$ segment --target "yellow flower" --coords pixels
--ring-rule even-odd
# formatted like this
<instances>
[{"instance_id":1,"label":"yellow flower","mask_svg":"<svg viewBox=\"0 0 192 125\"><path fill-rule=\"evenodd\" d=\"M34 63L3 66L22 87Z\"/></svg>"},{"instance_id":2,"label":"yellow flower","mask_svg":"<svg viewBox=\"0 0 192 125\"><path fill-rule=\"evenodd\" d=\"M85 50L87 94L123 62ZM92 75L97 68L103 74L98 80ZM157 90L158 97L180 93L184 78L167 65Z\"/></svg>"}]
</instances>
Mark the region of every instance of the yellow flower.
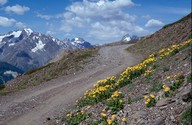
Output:
<instances>
[{"instance_id":1,"label":"yellow flower","mask_svg":"<svg viewBox=\"0 0 192 125\"><path fill-rule=\"evenodd\" d=\"M115 113L114 115L111 116L112 119L115 119L116 117Z\"/></svg>"},{"instance_id":2,"label":"yellow flower","mask_svg":"<svg viewBox=\"0 0 192 125\"><path fill-rule=\"evenodd\" d=\"M151 99L152 98L155 98L154 94L150 94Z\"/></svg>"},{"instance_id":3,"label":"yellow flower","mask_svg":"<svg viewBox=\"0 0 192 125\"><path fill-rule=\"evenodd\" d=\"M84 114L84 110L81 110L81 113Z\"/></svg>"},{"instance_id":4,"label":"yellow flower","mask_svg":"<svg viewBox=\"0 0 192 125\"><path fill-rule=\"evenodd\" d=\"M101 113L102 118L103 117L106 117L108 115L104 113Z\"/></svg>"},{"instance_id":5,"label":"yellow flower","mask_svg":"<svg viewBox=\"0 0 192 125\"><path fill-rule=\"evenodd\" d=\"M148 99L148 96L146 95L143 97L146 99Z\"/></svg>"},{"instance_id":6,"label":"yellow flower","mask_svg":"<svg viewBox=\"0 0 192 125\"><path fill-rule=\"evenodd\" d=\"M168 87L167 87L163 90L166 92L167 92L171 89Z\"/></svg>"},{"instance_id":7,"label":"yellow flower","mask_svg":"<svg viewBox=\"0 0 192 125\"><path fill-rule=\"evenodd\" d=\"M106 112L105 108L104 110L103 108L102 112Z\"/></svg>"},{"instance_id":8,"label":"yellow flower","mask_svg":"<svg viewBox=\"0 0 192 125\"><path fill-rule=\"evenodd\" d=\"M126 118L124 116L122 119L123 122L126 122Z\"/></svg>"},{"instance_id":9,"label":"yellow flower","mask_svg":"<svg viewBox=\"0 0 192 125\"><path fill-rule=\"evenodd\" d=\"M149 102L145 101L146 106Z\"/></svg>"},{"instance_id":10,"label":"yellow flower","mask_svg":"<svg viewBox=\"0 0 192 125\"><path fill-rule=\"evenodd\" d=\"M107 119L107 122L109 125L113 123L112 122L110 119Z\"/></svg>"},{"instance_id":11,"label":"yellow flower","mask_svg":"<svg viewBox=\"0 0 192 125\"><path fill-rule=\"evenodd\" d=\"M87 109L90 109L91 106L87 106Z\"/></svg>"},{"instance_id":12,"label":"yellow flower","mask_svg":"<svg viewBox=\"0 0 192 125\"><path fill-rule=\"evenodd\" d=\"M67 117L69 117L73 114L69 113L68 112Z\"/></svg>"},{"instance_id":13,"label":"yellow flower","mask_svg":"<svg viewBox=\"0 0 192 125\"><path fill-rule=\"evenodd\" d=\"M150 99L148 97L147 102L150 102Z\"/></svg>"},{"instance_id":14,"label":"yellow flower","mask_svg":"<svg viewBox=\"0 0 192 125\"><path fill-rule=\"evenodd\" d=\"M163 86L164 89L167 87L165 83Z\"/></svg>"},{"instance_id":15,"label":"yellow flower","mask_svg":"<svg viewBox=\"0 0 192 125\"><path fill-rule=\"evenodd\" d=\"M172 77L168 76L166 78L167 80L171 78Z\"/></svg>"},{"instance_id":16,"label":"yellow flower","mask_svg":"<svg viewBox=\"0 0 192 125\"><path fill-rule=\"evenodd\" d=\"M119 101L121 104L123 102L121 98Z\"/></svg>"}]
</instances>

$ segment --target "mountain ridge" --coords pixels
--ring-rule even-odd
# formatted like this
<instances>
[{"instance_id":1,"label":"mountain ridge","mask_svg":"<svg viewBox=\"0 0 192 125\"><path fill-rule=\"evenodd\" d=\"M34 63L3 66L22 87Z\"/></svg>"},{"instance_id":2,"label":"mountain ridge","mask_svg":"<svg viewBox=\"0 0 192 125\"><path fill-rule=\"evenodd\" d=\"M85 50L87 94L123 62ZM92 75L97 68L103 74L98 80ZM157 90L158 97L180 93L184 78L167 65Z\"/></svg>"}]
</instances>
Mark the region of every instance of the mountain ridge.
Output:
<instances>
[{"instance_id":1,"label":"mountain ridge","mask_svg":"<svg viewBox=\"0 0 192 125\"><path fill-rule=\"evenodd\" d=\"M67 50L72 50L86 48L92 47L92 45L88 42L81 38L77 38L78 40L79 41L74 41L67 39L63 40L63 41L53 37L49 35L47 35L40 33L34 31L29 28L23 28L25 29L11 31L6 34L2 35L0 35L0 57L2 62L6 62L16 67L25 72L29 70L37 68L46 64L51 60L61 53Z\"/></svg>"}]
</instances>

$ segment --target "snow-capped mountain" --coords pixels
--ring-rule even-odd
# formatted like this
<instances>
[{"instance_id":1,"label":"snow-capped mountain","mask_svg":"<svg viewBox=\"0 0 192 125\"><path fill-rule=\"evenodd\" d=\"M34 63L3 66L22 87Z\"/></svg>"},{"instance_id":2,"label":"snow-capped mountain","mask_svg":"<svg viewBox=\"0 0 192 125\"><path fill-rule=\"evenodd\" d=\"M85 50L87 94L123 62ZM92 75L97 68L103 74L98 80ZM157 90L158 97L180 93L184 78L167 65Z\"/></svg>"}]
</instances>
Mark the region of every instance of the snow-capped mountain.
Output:
<instances>
[{"instance_id":1,"label":"snow-capped mountain","mask_svg":"<svg viewBox=\"0 0 192 125\"><path fill-rule=\"evenodd\" d=\"M71 44L79 48L86 48L92 46L90 43L86 41L82 38L75 38L71 40Z\"/></svg>"},{"instance_id":2,"label":"snow-capped mountain","mask_svg":"<svg viewBox=\"0 0 192 125\"><path fill-rule=\"evenodd\" d=\"M2 35L0 35L0 60L1 62L5 62L18 68L25 72L26 71L42 66L55 57L56 57L56 55L65 50L74 49L84 48L91 47L91 44L85 41L81 38L75 38L75 40L71 40L67 39L63 40L60 40L48 35L49 36L36 32L35 32L29 28L26 28L22 30L12 31L6 34Z\"/></svg>"},{"instance_id":3,"label":"snow-capped mountain","mask_svg":"<svg viewBox=\"0 0 192 125\"><path fill-rule=\"evenodd\" d=\"M135 35L132 36L128 34L124 36L123 37L121 41L129 42L129 41L138 39L139 37Z\"/></svg>"}]
</instances>

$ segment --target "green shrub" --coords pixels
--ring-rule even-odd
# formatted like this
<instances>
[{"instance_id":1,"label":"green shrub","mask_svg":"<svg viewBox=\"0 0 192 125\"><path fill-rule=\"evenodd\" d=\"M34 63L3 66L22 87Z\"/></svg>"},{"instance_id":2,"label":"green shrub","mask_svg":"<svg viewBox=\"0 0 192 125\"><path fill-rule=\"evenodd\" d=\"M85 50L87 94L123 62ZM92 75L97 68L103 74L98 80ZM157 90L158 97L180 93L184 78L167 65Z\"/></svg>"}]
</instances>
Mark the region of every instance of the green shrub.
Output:
<instances>
[{"instance_id":1,"label":"green shrub","mask_svg":"<svg viewBox=\"0 0 192 125\"><path fill-rule=\"evenodd\" d=\"M191 83L192 81L192 74L190 73L187 77L187 83Z\"/></svg>"},{"instance_id":2,"label":"green shrub","mask_svg":"<svg viewBox=\"0 0 192 125\"><path fill-rule=\"evenodd\" d=\"M166 72L170 70L170 68L168 67L163 67L163 72Z\"/></svg>"},{"instance_id":3,"label":"green shrub","mask_svg":"<svg viewBox=\"0 0 192 125\"><path fill-rule=\"evenodd\" d=\"M0 84L0 90L4 89L5 87L5 85L4 84Z\"/></svg>"},{"instance_id":4,"label":"green shrub","mask_svg":"<svg viewBox=\"0 0 192 125\"><path fill-rule=\"evenodd\" d=\"M182 113L181 118L181 125L191 125L192 121L191 115L192 113L192 108L190 107L188 108Z\"/></svg>"}]
</instances>

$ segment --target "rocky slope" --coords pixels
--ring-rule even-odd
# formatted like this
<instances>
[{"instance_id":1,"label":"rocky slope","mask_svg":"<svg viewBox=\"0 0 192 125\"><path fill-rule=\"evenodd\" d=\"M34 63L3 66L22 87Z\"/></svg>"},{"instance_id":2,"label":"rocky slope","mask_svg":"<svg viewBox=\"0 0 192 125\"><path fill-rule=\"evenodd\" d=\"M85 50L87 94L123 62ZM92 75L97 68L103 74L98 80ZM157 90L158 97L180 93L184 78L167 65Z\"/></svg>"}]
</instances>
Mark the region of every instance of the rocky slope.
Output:
<instances>
[{"instance_id":1,"label":"rocky slope","mask_svg":"<svg viewBox=\"0 0 192 125\"><path fill-rule=\"evenodd\" d=\"M119 75L106 78L95 83L92 89L85 91L84 95L77 100L74 108L68 111L60 123L73 125L77 124L84 125L128 125L175 125L182 124L187 125L191 124L191 105L192 95L191 86L192 82L191 69L191 51L192 39L190 38L191 34L191 14L175 23L167 26L151 35L138 41L135 45L131 46L128 50L139 54L144 54L145 60L135 66L129 67Z\"/></svg>"}]
</instances>

